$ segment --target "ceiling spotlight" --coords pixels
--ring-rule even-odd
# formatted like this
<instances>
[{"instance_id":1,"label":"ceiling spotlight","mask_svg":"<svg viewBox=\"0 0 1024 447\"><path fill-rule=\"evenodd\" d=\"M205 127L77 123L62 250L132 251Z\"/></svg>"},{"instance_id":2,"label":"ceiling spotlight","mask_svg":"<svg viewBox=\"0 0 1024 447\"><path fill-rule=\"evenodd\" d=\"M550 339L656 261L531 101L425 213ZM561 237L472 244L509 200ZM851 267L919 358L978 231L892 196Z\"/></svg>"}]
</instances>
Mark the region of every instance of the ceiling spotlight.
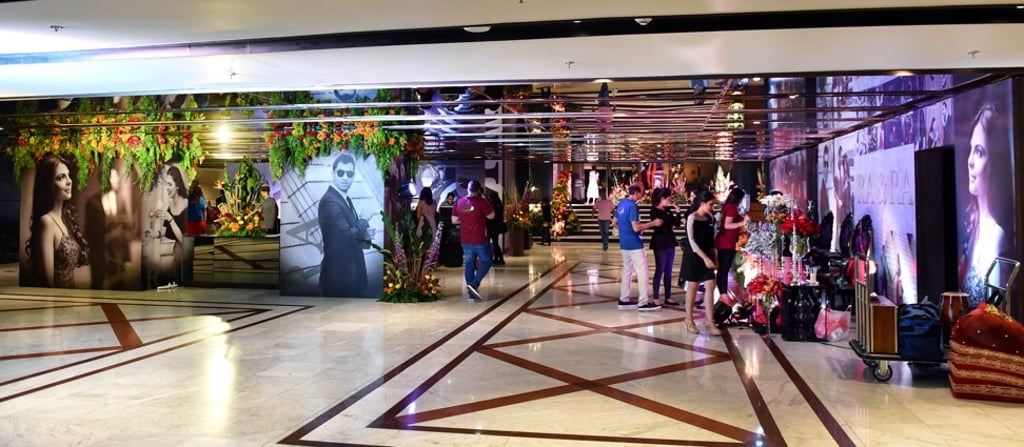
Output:
<instances>
[{"instance_id":1,"label":"ceiling spotlight","mask_svg":"<svg viewBox=\"0 0 1024 447\"><path fill-rule=\"evenodd\" d=\"M645 26L652 22L653 18L647 17L643 18L635 18L636 23L640 24L641 26Z\"/></svg>"},{"instance_id":2,"label":"ceiling spotlight","mask_svg":"<svg viewBox=\"0 0 1024 447\"><path fill-rule=\"evenodd\" d=\"M468 26L464 27L464 30L471 33L485 33L491 30L491 26L487 25L483 25L481 26Z\"/></svg>"}]
</instances>

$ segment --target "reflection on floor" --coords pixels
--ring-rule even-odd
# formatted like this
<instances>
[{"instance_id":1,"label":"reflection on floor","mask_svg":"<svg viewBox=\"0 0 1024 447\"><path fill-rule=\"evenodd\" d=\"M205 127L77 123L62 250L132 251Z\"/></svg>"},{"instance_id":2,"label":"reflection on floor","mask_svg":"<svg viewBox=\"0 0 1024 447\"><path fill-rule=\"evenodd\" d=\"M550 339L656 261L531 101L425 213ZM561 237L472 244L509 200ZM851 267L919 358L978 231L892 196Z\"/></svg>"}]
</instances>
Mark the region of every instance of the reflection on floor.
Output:
<instances>
[{"instance_id":1,"label":"reflection on floor","mask_svg":"<svg viewBox=\"0 0 1024 447\"><path fill-rule=\"evenodd\" d=\"M686 333L683 310L668 307L656 313L616 309L620 254L595 247L557 245L532 248L528 257L507 257L508 265L494 268L480 289L488 299L477 304L466 300L459 269L441 269L448 298L436 303L394 305L367 300L282 297L271 291L184 288L157 292L58 291L17 287L16 265L0 271L0 445L33 446L353 445L396 446L429 445L505 446L740 445L1016 445L1024 438L1024 406L951 398L945 365L921 369L896 362L892 381L879 384L845 343L794 343L732 327L719 337Z\"/></svg>"}]
</instances>

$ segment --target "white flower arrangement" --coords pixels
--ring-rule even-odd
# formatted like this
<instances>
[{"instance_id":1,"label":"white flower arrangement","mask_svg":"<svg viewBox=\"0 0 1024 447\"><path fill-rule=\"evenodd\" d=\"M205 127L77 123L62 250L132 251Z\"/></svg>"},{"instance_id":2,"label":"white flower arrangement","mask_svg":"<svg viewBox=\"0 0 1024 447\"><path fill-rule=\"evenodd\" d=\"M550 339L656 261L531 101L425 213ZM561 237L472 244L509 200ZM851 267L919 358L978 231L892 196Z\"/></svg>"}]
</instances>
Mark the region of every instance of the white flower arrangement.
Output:
<instances>
[{"instance_id":1,"label":"white flower arrangement","mask_svg":"<svg viewBox=\"0 0 1024 447\"><path fill-rule=\"evenodd\" d=\"M765 213L780 212L787 212L792 209L796 209L796 202L792 197L784 194L777 194L773 195L768 195L758 200L766 207Z\"/></svg>"}]
</instances>

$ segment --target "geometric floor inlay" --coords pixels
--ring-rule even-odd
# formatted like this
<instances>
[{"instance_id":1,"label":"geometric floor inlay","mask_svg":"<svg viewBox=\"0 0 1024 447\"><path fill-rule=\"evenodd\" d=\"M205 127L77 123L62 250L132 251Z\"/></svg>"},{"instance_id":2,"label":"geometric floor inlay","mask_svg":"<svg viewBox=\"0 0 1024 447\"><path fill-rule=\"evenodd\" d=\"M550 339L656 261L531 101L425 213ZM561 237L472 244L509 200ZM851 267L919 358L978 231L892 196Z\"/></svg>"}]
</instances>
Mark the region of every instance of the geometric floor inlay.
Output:
<instances>
[{"instance_id":1,"label":"geometric floor inlay","mask_svg":"<svg viewBox=\"0 0 1024 447\"><path fill-rule=\"evenodd\" d=\"M371 445L400 444L401 432L437 432L441 443L486 443L487 436L573 442L666 445L786 445L755 382L746 374L742 357L731 347L729 334L722 337L690 336L680 342L679 331L685 321L683 309L668 307L659 312L618 311L615 307L619 286L617 267L597 264L575 264L563 269L557 266L496 303L480 316L504 309L504 317L490 325L472 321L370 385L335 406L280 442L297 445L338 445L360 439L360 432ZM446 343L464 336L474 326L484 326L442 365L416 380L405 380L406 390L400 393L389 383ZM388 388L387 398L381 399L380 387ZM476 371L488 371L488 377L480 377ZM391 436L371 431L391 430ZM586 417L580 417L579 408L586 408Z\"/></svg>"},{"instance_id":2,"label":"geometric floor inlay","mask_svg":"<svg viewBox=\"0 0 1024 447\"><path fill-rule=\"evenodd\" d=\"M246 304L168 300L104 298L100 297L43 297L30 295L0 294L0 402L59 385L135 362L306 309L311 306L277 304Z\"/></svg>"}]
</instances>

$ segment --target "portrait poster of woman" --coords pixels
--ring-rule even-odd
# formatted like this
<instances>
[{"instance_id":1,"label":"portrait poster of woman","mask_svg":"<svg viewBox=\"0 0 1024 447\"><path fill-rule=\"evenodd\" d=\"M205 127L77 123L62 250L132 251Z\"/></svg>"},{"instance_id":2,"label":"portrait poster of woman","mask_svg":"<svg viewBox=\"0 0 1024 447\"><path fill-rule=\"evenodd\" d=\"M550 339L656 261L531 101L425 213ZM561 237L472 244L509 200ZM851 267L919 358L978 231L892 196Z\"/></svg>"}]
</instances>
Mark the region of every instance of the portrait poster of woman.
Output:
<instances>
[{"instance_id":1,"label":"portrait poster of woman","mask_svg":"<svg viewBox=\"0 0 1024 447\"><path fill-rule=\"evenodd\" d=\"M90 286L90 247L83 234L82 215L80 211L81 193L77 185L77 167L69 160L55 156L47 156L37 164L36 168L28 170L22 178L20 237L20 285L25 286L68 288L86 288Z\"/></svg>"},{"instance_id":2,"label":"portrait poster of woman","mask_svg":"<svg viewBox=\"0 0 1024 447\"><path fill-rule=\"evenodd\" d=\"M956 182L958 209L958 272L960 288L969 294L972 307L985 299L985 282L1002 286L1005 279L1001 271L994 271L991 277L984 277L995 256L1012 256L1015 238L1014 223L1012 140L1010 85L1008 80L959 95L954 100L954 135Z\"/></svg>"},{"instance_id":3,"label":"portrait poster of woman","mask_svg":"<svg viewBox=\"0 0 1024 447\"><path fill-rule=\"evenodd\" d=\"M176 163L170 163L162 166L156 175L151 189L142 195L141 214L142 255L144 283L146 288L153 288L171 283L179 284L181 280L181 270L183 243L186 230L187 180L184 173Z\"/></svg>"}]
</instances>

